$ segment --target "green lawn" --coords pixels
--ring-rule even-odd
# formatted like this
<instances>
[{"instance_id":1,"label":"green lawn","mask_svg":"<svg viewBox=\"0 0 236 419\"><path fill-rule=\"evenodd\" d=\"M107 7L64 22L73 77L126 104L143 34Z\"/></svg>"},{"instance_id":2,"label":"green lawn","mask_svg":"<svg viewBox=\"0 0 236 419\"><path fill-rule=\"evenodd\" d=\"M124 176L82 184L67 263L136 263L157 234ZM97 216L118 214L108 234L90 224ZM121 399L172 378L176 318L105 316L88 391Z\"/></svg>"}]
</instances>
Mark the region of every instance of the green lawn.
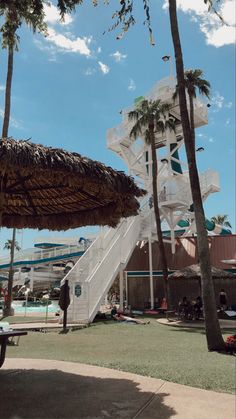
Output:
<instances>
[{"instance_id":1,"label":"green lawn","mask_svg":"<svg viewBox=\"0 0 236 419\"><path fill-rule=\"evenodd\" d=\"M191 386L225 392L234 393L235 379L235 356L208 352L203 329L189 329L177 328L158 324L156 320L152 319L150 325L133 325L109 321L94 324L90 327L63 334L53 331L45 333L31 332L25 337L21 337L19 347L8 347L7 352L8 357L52 359L77 362L107 367L162 379ZM234 333L231 330L226 335Z\"/></svg>"}]
</instances>

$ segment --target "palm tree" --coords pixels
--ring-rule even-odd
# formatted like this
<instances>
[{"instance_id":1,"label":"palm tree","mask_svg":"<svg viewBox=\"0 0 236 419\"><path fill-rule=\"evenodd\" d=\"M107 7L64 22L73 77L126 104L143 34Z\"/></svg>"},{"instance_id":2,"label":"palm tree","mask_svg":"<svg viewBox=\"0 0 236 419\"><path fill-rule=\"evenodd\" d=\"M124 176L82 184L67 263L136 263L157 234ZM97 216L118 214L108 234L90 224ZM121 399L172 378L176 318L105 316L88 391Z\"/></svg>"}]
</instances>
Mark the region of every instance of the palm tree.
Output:
<instances>
[{"instance_id":1,"label":"palm tree","mask_svg":"<svg viewBox=\"0 0 236 419\"><path fill-rule=\"evenodd\" d=\"M194 142L194 148L195 146L195 140L194 117L194 100L196 97L196 89L198 89L199 93L203 96L210 98L210 83L206 80L202 78L204 72L200 69L196 69L194 70L185 70L184 75L185 83L185 87L187 91L189 99L190 115L189 113L190 119L190 124L192 132L192 138ZM173 96L175 100L179 93L178 85L177 84L176 89L176 90Z\"/></svg>"},{"instance_id":2,"label":"palm tree","mask_svg":"<svg viewBox=\"0 0 236 419\"><path fill-rule=\"evenodd\" d=\"M155 132L164 132L166 128L174 130L174 120L166 118L168 112L170 107L168 104L161 103L161 100L149 101L145 99L138 104L136 108L128 113L129 120L134 122L133 128L131 129L130 136L136 139L141 136L145 136L145 142L151 146L152 160L152 175L153 197L153 201L158 241L161 259L164 283L165 290L165 294L168 304L170 303L170 296L168 282L168 269L167 262L162 234L160 214L158 201L157 180L157 160L155 142Z\"/></svg>"},{"instance_id":3,"label":"palm tree","mask_svg":"<svg viewBox=\"0 0 236 419\"><path fill-rule=\"evenodd\" d=\"M211 220L212 221L216 224L217 224L224 227L232 228L231 224L228 219L228 215L222 215L218 214L218 215L212 217Z\"/></svg>"},{"instance_id":4,"label":"palm tree","mask_svg":"<svg viewBox=\"0 0 236 419\"><path fill-rule=\"evenodd\" d=\"M7 241L4 246L4 249L10 250L10 263L9 268L8 285L7 300L6 300L3 312L3 316L9 316L14 315L14 311L11 306L12 300L13 277L14 273L14 268L13 270L14 262L14 250L20 250L20 247L15 239L16 235L16 229L13 229L13 231L12 240L7 240Z\"/></svg>"},{"instance_id":5,"label":"palm tree","mask_svg":"<svg viewBox=\"0 0 236 419\"><path fill-rule=\"evenodd\" d=\"M11 106L11 94L13 70L13 66L14 50L18 51L19 36L17 35L17 31L24 22L32 28L33 32L38 31L46 34L46 26L44 22L44 17L43 4L41 1L33 0L9 0L0 2L0 16L4 16L5 20L0 29L2 36L2 48L8 48L8 59L7 74L5 94L5 104L2 134L3 139L8 137ZM16 231L14 228L10 247L11 253L8 286L8 299L4 311L5 316L13 314L13 310L11 310L12 291L13 279L13 273L14 251L16 247L15 242Z\"/></svg>"},{"instance_id":6,"label":"palm tree","mask_svg":"<svg viewBox=\"0 0 236 419\"><path fill-rule=\"evenodd\" d=\"M13 241L9 239L8 239L5 244L3 249L10 250L11 250L11 249L13 243L15 249L18 251L21 249L17 241L16 240L14 244Z\"/></svg>"},{"instance_id":7,"label":"palm tree","mask_svg":"<svg viewBox=\"0 0 236 419\"><path fill-rule=\"evenodd\" d=\"M217 315L215 297L211 271L210 253L208 244L207 233L205 225L205 216L203 206L199 179L196 160L194 134L193 124L191 124L191 111L189 119L186 96L186 82L185 78L181 43L179 33L177 14L176 0L169 0L169 11L172 39L174 47L176 64L177 79L180 111L187 157L189 170L190 183L194 208L197 233L197 245L201 271L202 290L202 294L204 306L205 322L205 326L208 350L224 350L225 344L221 332Z\"/></svg>"},{"instance_id":8,"label":"palm tree","mask_svg":"<svg viewBox=\"0 0 236 419\"><path fill-rule=\"evenodd\" d=\"M2 48L7 49L8 51L8 59L7 74L5 94L5 104L3 125L2 132L2 138L6 138L8 135L9 122L10 118L11 98L11 93L13 69L14 50L18 51L18 46L20 38L17 34L17 31L21 26L24 21L35 33L37 31L46 34L46 25L44 22L43 2L35 0L8 0L0 2L0 16L2 16L6 19L0 29L2 36Z\"/></svg>"}]
</instances>

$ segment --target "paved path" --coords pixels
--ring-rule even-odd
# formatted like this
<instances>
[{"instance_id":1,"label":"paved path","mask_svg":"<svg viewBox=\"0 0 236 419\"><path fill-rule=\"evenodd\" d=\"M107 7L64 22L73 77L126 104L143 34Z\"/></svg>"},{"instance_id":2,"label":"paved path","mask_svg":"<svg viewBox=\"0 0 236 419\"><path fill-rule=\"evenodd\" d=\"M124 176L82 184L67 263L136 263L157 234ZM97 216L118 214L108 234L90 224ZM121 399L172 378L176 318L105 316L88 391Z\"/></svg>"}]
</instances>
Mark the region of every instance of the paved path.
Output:
<instances>
[{"instance_id":1,"label":"paved path","mask_svg":"<svg viewBox=\"0 0 236 419\"><path fill-rule=\"evenodd\" d=\"M15 330L28 330L47 329L61 329L63 328L63 324L59 323L53 323L47 322L49 323L41 322L33 322L31 323L20 323L10 324L10 327ZM84 324L71 323L73 324L68 323L67 326L67 328L83 328L87 326Z\"/></svg>"},{"instance_id":2,"label":"paved path","mask_svg":"<svg viewBox=\"0 0 236 419\"><path fill-rule=\"evenodd\" d=\"M0 414L1 419L105 419L109 418L118 419L164 419L171 418L194 419L207 419L212 418L216 419L235 418L235 397L232 395L203 390L176 384L156 379L109 369L68 362L44 360L18 359L7 359L3 367L0 371L1 393Z\"/></svg>"}]
</instances>

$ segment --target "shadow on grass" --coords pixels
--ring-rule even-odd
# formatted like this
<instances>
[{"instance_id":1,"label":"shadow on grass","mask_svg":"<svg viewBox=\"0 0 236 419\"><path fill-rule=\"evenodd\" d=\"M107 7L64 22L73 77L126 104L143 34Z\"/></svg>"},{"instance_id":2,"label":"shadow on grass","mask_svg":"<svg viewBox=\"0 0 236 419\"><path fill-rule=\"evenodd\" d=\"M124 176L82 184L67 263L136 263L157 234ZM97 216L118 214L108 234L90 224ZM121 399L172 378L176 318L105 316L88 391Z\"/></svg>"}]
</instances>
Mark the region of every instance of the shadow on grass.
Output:
<instances>
[{"instance_id":1,"label":"shadow on grass","mask_svg":"<svg viewBox=\"0 0 236 419\"><path fill-rule=\"evenodd\" d=\"M124 379L91 377L59 371L54 369L46 370L23 369L15 370L7 370L0 370L1 386L1 396L5 403L1 403L1 417L5 419L12 418L30 419L34 418L41 419L62 419L105 418L110 417L118 419L126 417L128 418L135 417L140 413L139 417L153 419L157 417L156 413L158 410L158 417L165 419L171 418L176 413L174 409L165 404L164 400L170 394L164 393L158 393L146 392L141 389L139 383L129 380ZM155 411L151 409L155 406Z\"/></svg>"},{"instance_id":2,"label":"shadow on grass","mask_svg":"<svg viewBox=\"0 0 236 419\"><path fill-rule=\"evenodd\" d=\"M184 326L168 326L169 329L174 332L180 333L182 332L194 334L200 334L205 335L205 329L202 327L194 327L188 326L190 327ZM229 328L221 328L222 335L223 334L227 334L231 335L233 334L233 330Z\"/></svg>"}]
</instances>

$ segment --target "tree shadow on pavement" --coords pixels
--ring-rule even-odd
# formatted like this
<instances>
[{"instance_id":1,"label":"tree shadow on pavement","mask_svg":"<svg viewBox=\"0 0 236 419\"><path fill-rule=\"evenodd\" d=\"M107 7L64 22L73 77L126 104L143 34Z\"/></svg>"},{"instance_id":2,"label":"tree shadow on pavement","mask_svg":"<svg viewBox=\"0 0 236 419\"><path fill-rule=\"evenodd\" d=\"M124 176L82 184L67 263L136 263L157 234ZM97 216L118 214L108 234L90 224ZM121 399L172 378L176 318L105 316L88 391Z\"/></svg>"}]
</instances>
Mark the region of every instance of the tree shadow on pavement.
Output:
<instances>
[{"instance_id":1,"label":"tree shadow on pavement","mask_svg":"<svg viewBox=\"0 0 236 419\"><path fill-rule=\"evenodd\" d=\"M116 378L102 378L86 376L61 371L54 369L49 370L23 369L4 369L0 371L1 393L0 415L1 419L88 419L126 418L130 419L135 417L152 419L159 417L163 419L167 419L176 414L174 409L165 404L165 398L170 395L166 393L157 393L140 388L140 383L131 380ZM152 411L151 406L155 398L155 412Z\"/></svg>"}]
</instances>

